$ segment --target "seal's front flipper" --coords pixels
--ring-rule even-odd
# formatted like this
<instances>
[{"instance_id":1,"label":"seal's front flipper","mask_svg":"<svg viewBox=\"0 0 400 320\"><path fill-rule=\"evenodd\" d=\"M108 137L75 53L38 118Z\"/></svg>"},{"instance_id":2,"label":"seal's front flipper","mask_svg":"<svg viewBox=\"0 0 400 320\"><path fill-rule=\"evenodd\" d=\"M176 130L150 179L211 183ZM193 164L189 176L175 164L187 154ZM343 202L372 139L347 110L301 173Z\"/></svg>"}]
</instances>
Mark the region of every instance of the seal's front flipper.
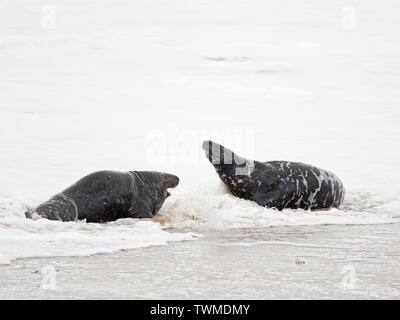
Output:
<instances>
[{"instance_id":1,"label":"seal's front flipper","mask_svg":"<svg viewBox=\"0 0 400 320\"><path fill-rule=\"evenodd\" d=\"M26 218L31 219L32 219L32 212L28 211L26 211L25 214Z\"/></svg>"},{"instance_id":2,"label":"seal's front flipper","mask_svg":"<svg viewBox=\"0 0 400 320\"><path fill-rule=\"evenodd\" d=\"M41 218L41 216L36 213L36 212L32 210L29 210L25 212L26 219L27 218L35 221Z\"/></svg>"},{"instance_id":3,"label":"seal's front flipper","mask_svg":"<svg viewBox=\"0 0 400 320\"><path fill-rule=\"evenodd\" d=\"M256 202L258 205L269 208L275 208L279 210L279 211L283 210L284 206L282 206L282 198L283 196L281 192L282 189L280 185L279 181L275 181L257 188L256 187L255 191L250 199Z\"/></svg>"},{"instance_id":4,"label":"seal's front flipper","mask_svg":"<svg viewBox=\"0 0 400 320\"><path fill-rule=\"evenodd\" d=\"M34 208L32 208L25 204L22 204L22 205L26 211L25 210L25 214L26 218L31 219L32 219L32 215L34 212Z\"/></svg>"},{"instance_id":5,"label":"seal's front flipper","mask_svg":"<svg viewBox=\"0 0 400 320\"><path fill-rule=\"evenodd\" d=\"M153 214L152 212L145 203L144 201L140 201L137 200L133 201L128 211L128 217L133 218L139 218L137 219L144 218L153 218Z\"/></svg>"},{"instance_id":6,"label":"seal's front flipper","mask_svg":"<svg viewBox=\"0 0 400 320\"><path fill-rule=\"evenodd\" d=\"M144 210L139 211L135 210L133 210L129 212L129 217L131 218L135 218L139 219L144 218L153 218L152 212Z\"/></svg>"}]
</instances>

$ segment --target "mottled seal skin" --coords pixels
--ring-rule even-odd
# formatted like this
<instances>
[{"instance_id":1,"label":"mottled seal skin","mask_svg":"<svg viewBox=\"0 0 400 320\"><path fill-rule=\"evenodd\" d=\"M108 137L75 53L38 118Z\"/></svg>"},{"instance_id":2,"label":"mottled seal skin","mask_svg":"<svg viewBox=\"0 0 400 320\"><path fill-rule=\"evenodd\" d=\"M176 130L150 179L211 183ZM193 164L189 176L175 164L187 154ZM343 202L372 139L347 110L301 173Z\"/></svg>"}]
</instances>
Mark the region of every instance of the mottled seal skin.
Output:
<instances>
[{"instance_id":1,"label":"mottled seal skin","mask_svg":"<svg viewBox=\"0 0 400 320\"><path fill-rule=\"evenodd\" d=\"M180 181L177 176L165 173L145 171L131 171L127 172L109 171L100 171L87 175L71 186L40 205L35 210L25 213L28 218L42 217L52 220L70 221L86 219L86 222L101 222L112 221L122 218L152 218L159 211L165 200L170 194L167 189L176 187Z\"/></svg>"},{"instance_id":2,"label":"mottled seal skin","mask_svg":"<svg viewBox=\"0 0 400 320\"><path fill-rule=\"evenodd\" d=\"M245 199L251 200L264 207L280 209L289 208L296 209L301 208L306 210L327 209L338 207L342 204L345 194L345 189L339 178L334 174L316 167L298 162L280 161L259 162L243 158L235 154L230 150L218 144L211 141L205 141L202 146L208 159L213 165L222 181L226 184L233 195Z\"/></svg>"}]
</instances>

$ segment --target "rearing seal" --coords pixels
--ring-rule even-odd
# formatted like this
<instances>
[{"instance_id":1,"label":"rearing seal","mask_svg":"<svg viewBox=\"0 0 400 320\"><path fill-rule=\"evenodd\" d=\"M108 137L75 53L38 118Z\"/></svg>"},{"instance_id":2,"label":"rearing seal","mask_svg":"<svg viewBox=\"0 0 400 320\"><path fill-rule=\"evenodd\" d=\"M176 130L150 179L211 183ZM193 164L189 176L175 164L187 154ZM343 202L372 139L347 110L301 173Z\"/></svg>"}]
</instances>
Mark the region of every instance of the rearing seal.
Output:
<instances>
[{"instance_id":1,"label":"rearing seal","mask_svg":"<svg viewBox=\"0 0 400 320\"><path fill-rule=\"evenodd\" d=\"M286 208L290 208L294 209L301 208L306 210L327 209L338 207L342 204L345 196L345 189L339 178L334 174L316 167L298 162L280 161L259 162L243 158L235 154L230 150L218 144L211 141L205 141L202 146L208 159L213 165L222 181L226 184L233 195L244 199L251 200L264 207L275 208L279 210Z\"/></svg>"},{"instance_id":2,"label":"rearing seal","mask_svg":"<svg viewBox=\"0 0 400 320\"><path fill-rule=\"evenodd\" d=\"M152 218L159 211L165 200L170 194L167 189L177 187L180 179L174 175L165 173L146 171L131 171L127 172L109 171L100 171L87 175L74 184L60 193L54 196L49 200L41 204L35 209L25 213L26 217L34 219L41 217L53 220L69 221L86 219L86 222L103 222L116 220L120 218Z\"/></svg>"}]
</instances>

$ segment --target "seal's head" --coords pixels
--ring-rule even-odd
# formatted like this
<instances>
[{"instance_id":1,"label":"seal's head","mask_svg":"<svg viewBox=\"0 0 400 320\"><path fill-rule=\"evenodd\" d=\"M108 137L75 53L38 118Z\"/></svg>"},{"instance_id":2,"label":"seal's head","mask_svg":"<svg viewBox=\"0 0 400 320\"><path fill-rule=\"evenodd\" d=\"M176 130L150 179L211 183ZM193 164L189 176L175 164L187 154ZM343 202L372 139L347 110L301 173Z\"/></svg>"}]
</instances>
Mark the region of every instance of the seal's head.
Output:
<instances>
[{"instance_id":1,"label":"seal's head","mask_svg":"<svg viewBox=\"0 0 400 320\"><path fill-rule=\"evenodd\" d=\"M247 175L247 172L250 167L249 164L253 162L239 156L229 149L219 144L208 140L203 142L202 147L208 159L214 167L219 175L224 182L227 177L231 177L241 175Z\"/></svg>"},{"instance_id":2,"label":"seal's head","mask_svg":"<svg viewBox=\"0 0 400 320\"><path fill-rule=\"evenodd\" d=\"M165 189L166 197L170 196L171 195L167 189L174 188L179 184L179 178L176 176L172 174L165 173L161 173L161 183L164 187Z\"/></svg>"},{"instance_id":3,"label":"seal's head","mask_svg":"<svg viewBox=\"0 0 400 320\"><path fill-rule=\"evenodd\" d=\"M155 215L160 209L166 198L171 195L168 189L175 188L179 183L179 179L177 176L170 174L161 172L149 171L133 171L130 173L134 174L136 180L137 179L141 182L140 187L140 194L142 199L146 199L147 203L151 203L151 212Z\"/></svg>"},{"instance_id":4,"label":"seal's head","mask_svg":"<svg viewBox=\"0 0 400 320\"><path fill-rule=\"evenodd\" d=\"M157 213L161 208L166 198L167 198L171 195L168 189L176 187L179 183L179 179L177 176L167 173L153 172L151 176L154 182L155 180L154 189L155 190L154 197L155 197L154 202L155 206L153 211L153 215L157 214Z\"/></svg>"}]
</instances>

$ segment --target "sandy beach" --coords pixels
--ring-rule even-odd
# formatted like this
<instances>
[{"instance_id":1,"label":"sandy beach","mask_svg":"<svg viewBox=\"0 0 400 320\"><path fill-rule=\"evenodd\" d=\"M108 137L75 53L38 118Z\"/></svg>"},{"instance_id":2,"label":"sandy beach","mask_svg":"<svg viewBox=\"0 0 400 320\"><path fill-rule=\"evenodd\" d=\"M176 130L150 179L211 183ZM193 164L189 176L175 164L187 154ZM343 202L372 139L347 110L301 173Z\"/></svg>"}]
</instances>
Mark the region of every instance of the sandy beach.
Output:
<instances>
[{"instance_id":1,"label":"sandy beach","mask_svg":"<svg viewBox=\"0 0 400 320\"><path fill-rule=\"evenodd\" d=\"M280 227L209 233L202 239L109 254L100 254L88 257L69 257L22 259L0 267L0 299L232 299L400 299L400 274L397 269L400 263L399 238L400 224L383 225L351 226ZM51 288L44 279L53 267L55 271L55 287Z\"/></svg>"}]
</instances>

